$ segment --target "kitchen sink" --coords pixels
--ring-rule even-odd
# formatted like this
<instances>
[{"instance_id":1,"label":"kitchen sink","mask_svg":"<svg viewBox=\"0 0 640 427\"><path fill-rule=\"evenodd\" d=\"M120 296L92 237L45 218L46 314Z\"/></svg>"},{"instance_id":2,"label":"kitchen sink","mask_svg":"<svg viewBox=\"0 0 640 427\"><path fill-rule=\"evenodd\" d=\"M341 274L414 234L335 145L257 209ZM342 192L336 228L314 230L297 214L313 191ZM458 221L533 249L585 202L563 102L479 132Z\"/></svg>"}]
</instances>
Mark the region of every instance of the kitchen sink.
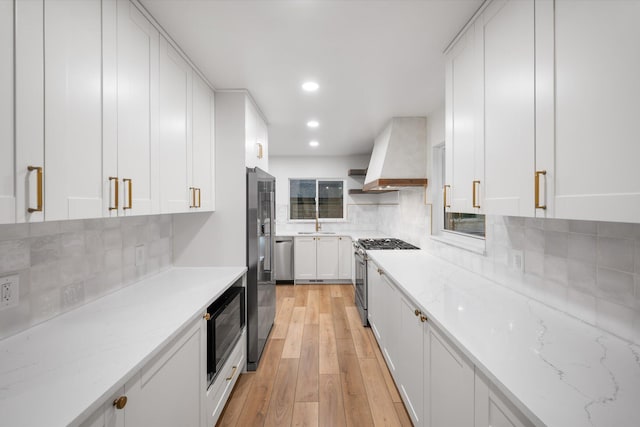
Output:
<instances>
[{"instance_id":1,"label":"kitchen sink","mask_svg":"<svg viewBox=\"0 0 640 427\"><path fill-rule=\"evenodd\" d=\"M325 231L321 231L316 234L320 234L329 235L336 234L335 232Z\"/></svg>"}]
</instances>

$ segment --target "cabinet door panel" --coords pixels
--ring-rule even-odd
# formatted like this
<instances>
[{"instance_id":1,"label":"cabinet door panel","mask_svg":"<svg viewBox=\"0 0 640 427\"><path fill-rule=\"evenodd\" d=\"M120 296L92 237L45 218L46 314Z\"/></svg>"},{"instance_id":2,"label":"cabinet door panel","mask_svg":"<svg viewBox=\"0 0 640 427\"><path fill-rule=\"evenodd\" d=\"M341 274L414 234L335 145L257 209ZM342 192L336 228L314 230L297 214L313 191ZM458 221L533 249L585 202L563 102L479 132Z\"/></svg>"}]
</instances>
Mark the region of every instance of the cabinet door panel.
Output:
<instances>
[{"instance_id":1,"label":"cabinet door panel","mask_svg":"<svg viewBox=\"0 0 640 427\"><path fill-rule=\"evenodd\" d=\"M412 419L414 425L423 425L423 406L424 402L423 391L423 371L424 367L423 348L423 324L415 313L415 306L402 297L401 299L401 327L399 331L400 337L400 346L398 353L402 359L399 367L400 389L407 409Z\"/></svg>"},{"instance_id":2,"label":"cabinet door panel","mask_svg":"<svg viewBox=\"0 0 640 427\"><path fill-rule=\"evenodd\" d=\"M113 396L107 400L105 404L86 420L81 425L81 427L124 427L125 415L126 406L123 410L116 409L113 404L114 400L121 396L125 395L124 388L120 388Z\"/></svg>"},{"instance_id":3,"label":"cabinet door panel","mask_svg":"<svg viewBox=\"0 0 640 427\"><path fill-rule=\"evenodd\" d=\"M399 292L391 282L383 275L380 279L382 300L384 303L384 311L380 313L379 322L384 343L383 350L389 369L397 383L398 380L398 361L400 342L400 336L399 332L401 327L401 300Z\"/></svg>"},{"instance_id":4,"label":"cabinet door panel","mask_svg":"<svg viewBox=\"0 0 640 427\"><path fill-rule=\"evenodd\" d=\"M314 237L296 237L294 240L294 271L296 280L314 280L316 277L316 242Z\"/></svg>"},{"instance_id":5,"label":"cabinet door panel","mask_svg":"<svg viewBox=\"0 0 640 427\"><path fill-rule=\"evenodd\" d=\"M193 137L192 150L193 161L192 186L200 189L200 206L197 210L213 210L214 190L214 94L206 84L199 78L194 76L193 83Z\"/></svg>"},{"instance_id":6,"label":"cabinet door panel","mask_svg":"<svg viewBox=\"0 0 640 427\"><path fill-rule=\"evenodd\" d=\"M484 207L487 214L534 216L534 191L533 180L535 164L534 65L534 0L510 1L495 1L485 11L480 21L483 29L484 58L485 136L484 142L485 156L485 184Z\"/></svg>"},{"instance_id":7,"label":"cabinet door panel","mask_svg":"<svg viewBox=\"0 0 640 427\"><path fill-rule=\"evenodd\" d=\"M430 364L428 396L430 400L428 406L432 426L464 427L473 425L474 421L474 368L430 326L429 331L429 360Z\"/></svg>"},{"instance_id":8,"label":"cabinet door panel","mask_svg":"<svg viewBox=\"0 0 640 427\"><path fill-rule=\"evenodd\" d=\"M316 269L316 275L318 280L333 280L338 279L338 266L339 262L338 260L339 242L338 237L318 237L316 241L317 246Z\"/></svg>"},{"instance_id":9,"label":"cabinet door panel","mask_svg":"<svg viewBox=\"0 0 640 427\"><path fill-rule=\"evenodd\" d=\"M132 208L119 211L127 215L142 215L158 212L157 203L158 180L157 169L157 144L158 60L159 33L129 0L118 0L117 53L117 138L118 176L120 180L120 207L128 206L128 191L122 179L131 179L132 195Z\"/></svg>"},{"instance_id":10,"label":"cabinet door panel","mask_svg":"<svg viewBox=\"0 0 640 427\"><path fill-rule=\"evenodd\" d=\"M189 180L188 173L191 169L191 154L189 141L191 141L191 71L188 65L165 39L161 37L160 46L160 181L161 213L185 212L189 210L190 202Z\"/></svg>"},{"instance_id":11,"label":"cabinet door panel","mask_svg":"<svg viewBox=\"0 0 640 427\"><path fill-rule=\"evenodd\" d=\"M44 8L42 0L15 2L15 89L16 181L16 222L38 222L44 220L44 211L28 212L28 208L37 208L37 172L28 170L28 166L44 167L44 59L43 50L44 30L43 26ZM48 170L44 169L44 180ZM46 200L44 208L46 211Z\"/></svg>"},{"instance_id":12,"label":"cabinet door panel","mask_svg":"<svg viewBox=\"0 0 640 427\"><path fill-rule=\"evenodd\" d=\"M472 191L473 181L478 179L476 169L481 159L482 153L478 148L479 119L478 115L479 103L479 89L481 70L478 66L478 53L476 47L476 34L472 26L460 40L449 55L449 59L447 63L446 148L446 181L451 187L449 211L472 213L476 212L472 206Z\"/></svg>"},{"instance_id":13,"label":"cabinet door panel","mask_svg":"<svg viewBox=\"0 0 640 427\"><path fill-rule=\"evenodd\" d=\"M199 426L201 419L201 396L202 398L200 365L201 347L201 336L199 326L195 326L176 340L174 345L142 369L125 387L126 392L129 402L126 407L126 424L133 426Z\"/></svg>"},{"instance_id":14,"label":"cabinet door panel","mask_svg":"<svg viewBox=\"0 0 640 427\"><path fill-rule=\"evenodd\" d=\"M637 142L640 131L640 80L640 51L636 43L640 38L640 3L635 1L614 1L600 2L557 0L555 4L556 109L555 176L547 177L554 181L555 201L554 217L592 220L637 222L640 217L640 170L637 166L637 160L640 156L640 146Z\"/></svg>"},{"instance_id":15,"label":"cabinet door panel","mask_svg":"<svg viewBox=\"0 0 640 427\"><path fill-rule=\"evenodd\" d=\"M13 96L14 80L14 61L14 30L13 25L14 13L13 2L4 1L0 3L0 90L3 95L0 99L0 224L13 223L15 219L16 200L14 180L15 167L14 162L14 150L15 146L14 135L14 100Z\"/></svg>"},{"instance_id":16,"label":"cabinet door panel","mask_svg":"<svg viewBox=\"0 0 640 427\"><path fill-rule=\"evenodd\" d=\"M339 238L339 269L339 279L344 280L351 280L352 276L353 256L353 248L351 238L343 236Z\"/></svg>"},{"instance_id":17,"label":"cabinet door panel","mask_svg":"<svg viewBox=\"0 0 640 427\"><path fill-rule=\"evenodd\" d=\"M381 279L376 266L372 261L367 261L367 278L368 318L371 328L381 348L384 346L383 339L379 323L382 311L383 297L381 287Z\"/></svg>"},{"instance_id":18,"label":"cabinet door panel","mask_svg":"<svg viewBox=\"0 0 640 427\"><path fill-rule=\"evenodd\" d=\"M46 3L44 20L45 34L45 141L46 177L45 198L47 205L45 216L47 220L55 220L102 217L102 110L101 0L89 0L80 2L73 0L60 0Z\"/></svg>"},{"instance_id":19,"label":"cabinet door panel","mask_svg":"<svg viewBox=\"0 0 640 427\"><path fill-rule=\"evenodd\" d=\"M475 427L529 427L533 425L509 402L495 392L495 387L482 374L476 374L475 379Z\"/></svg>"}]
</instances>

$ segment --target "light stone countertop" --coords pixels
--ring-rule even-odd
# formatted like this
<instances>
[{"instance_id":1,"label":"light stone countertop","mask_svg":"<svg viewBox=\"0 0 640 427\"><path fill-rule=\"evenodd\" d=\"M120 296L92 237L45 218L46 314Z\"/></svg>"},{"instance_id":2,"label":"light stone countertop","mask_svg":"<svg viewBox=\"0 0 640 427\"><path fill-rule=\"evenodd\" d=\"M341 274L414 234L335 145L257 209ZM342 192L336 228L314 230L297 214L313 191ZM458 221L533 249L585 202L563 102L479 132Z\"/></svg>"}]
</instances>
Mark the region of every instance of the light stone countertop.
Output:
<instances>
[{"instance_id":1,"label":"light stone countertop","mask_svg":"<svg viewBox=\"0 0 640 427\"><path fill-rule=\"evenodd\" d=\"M81 421L96 410L185 327L196 320L218 296L246 272L246 267L212 267L208 268L174 268L134 284L10 337L0 341L0 424L4 426L64 426Z\"/></svg>"},{"instance_id":2,"label":"light stone countertop","mask_svg":"<svg viewBox=\"0 0 640 427\"><path fill-rule=\"evenodd\" d=\"M640 346L625 341L574 318L422 251L366 251L369 256L428 317L430 322L454 342L465 355L535 424L541 426L565 427L600 426L640 426Z\"/></svg>"},{"instance_id":3,"label":"light stone countertop","mask_svg":"<svg viewBox=\"0 0 640 427\"><path fill-rule=\"evenodd\" d=\"M347 236L355 241L364 238L388 238L388 235L378 231L359 231L348 230L344 231L311 232L303 231L301 233L298 231L279 231L276 233L276 237L294 237L317 236L324 236L328 237L335 236L337 237L342 236Z\"/></svg>"}]
</instances>

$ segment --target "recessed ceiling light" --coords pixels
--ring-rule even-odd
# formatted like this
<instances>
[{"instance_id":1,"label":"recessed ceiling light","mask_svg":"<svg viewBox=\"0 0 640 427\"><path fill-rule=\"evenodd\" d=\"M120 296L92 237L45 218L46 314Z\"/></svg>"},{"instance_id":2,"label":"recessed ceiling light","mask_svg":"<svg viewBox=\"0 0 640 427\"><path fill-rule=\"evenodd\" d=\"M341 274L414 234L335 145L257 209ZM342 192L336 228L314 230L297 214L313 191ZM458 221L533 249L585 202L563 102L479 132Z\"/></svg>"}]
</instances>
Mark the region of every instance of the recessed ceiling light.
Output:
<instances>
[{"instance_id":1,"label":"recessed ceiling light","mask_svg":"<svg viewBox=\"0 0 640 427\"><path fill-rule=\"evenodd\" d=\"M319 126L319 122L315 120L312 120L307 122L307 126L311 128L317 128Z\"/></svg>"},{"instance_id":2,"label":"recessed ceiling light","mask_svg":"<svg viewBox=\"0 0 640 427\"><path fill-rule=\"evenodd\" d=\"M319 142L314 140L315 141L310 141L309 144L311 147L317 147L319 144Z\"/></svg>"},{"instance_id":3,"label":"recessed ceiling light","mask_svg":"<svg viewBox=\"0 0 640 427\"><path fill-rule=\"evenodd\" d=\"M308 92L313 92L317 91L319 87L318 83L311 81L309 81L304 83L303 82L302 89Z\"/></svg>"}]
</instances>

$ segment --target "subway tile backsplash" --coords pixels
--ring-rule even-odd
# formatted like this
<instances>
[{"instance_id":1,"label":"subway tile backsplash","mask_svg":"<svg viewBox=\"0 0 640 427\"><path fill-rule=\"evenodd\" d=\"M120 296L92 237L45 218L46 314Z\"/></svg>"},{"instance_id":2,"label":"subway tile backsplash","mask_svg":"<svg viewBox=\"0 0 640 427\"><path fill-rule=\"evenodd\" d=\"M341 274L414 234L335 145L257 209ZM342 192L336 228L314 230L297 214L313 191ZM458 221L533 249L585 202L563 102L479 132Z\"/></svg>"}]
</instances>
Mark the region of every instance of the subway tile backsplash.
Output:
<instances>
[{"instance_id":1,"label":"subway tile backsplash","mask_svg":"<svg viewBox=\"0 0 640 427\"><path fill-rule=\"evenodd\" d=\"M378 227L380 231L409 241L445 259L512 289L633 342L640 343L640 224L492 216L487 216L486 255L480 255L432 240L423 224L428 224L430 212L424 208L417 208L423 201L422 194L402 190L398 206L380 206ZM522 251L525 271L513 267L513 255Z\"/></svg>"},{"instance_id":2,"label":"subway tile backsplash","mask_svg":"<svg viewBox=\"0 0 640 427\"><path fill-rule=\"evenodd\" d=\"M169 267L172 262L172 221L169 215L65 221L10 225L0 225L0 276L18 274L20 282L19 306L0 311L0 335L1 339L81 305ZM135 266L135 248L139 245L145 245L146 262Z\"/></svg>"}]
</instances>

